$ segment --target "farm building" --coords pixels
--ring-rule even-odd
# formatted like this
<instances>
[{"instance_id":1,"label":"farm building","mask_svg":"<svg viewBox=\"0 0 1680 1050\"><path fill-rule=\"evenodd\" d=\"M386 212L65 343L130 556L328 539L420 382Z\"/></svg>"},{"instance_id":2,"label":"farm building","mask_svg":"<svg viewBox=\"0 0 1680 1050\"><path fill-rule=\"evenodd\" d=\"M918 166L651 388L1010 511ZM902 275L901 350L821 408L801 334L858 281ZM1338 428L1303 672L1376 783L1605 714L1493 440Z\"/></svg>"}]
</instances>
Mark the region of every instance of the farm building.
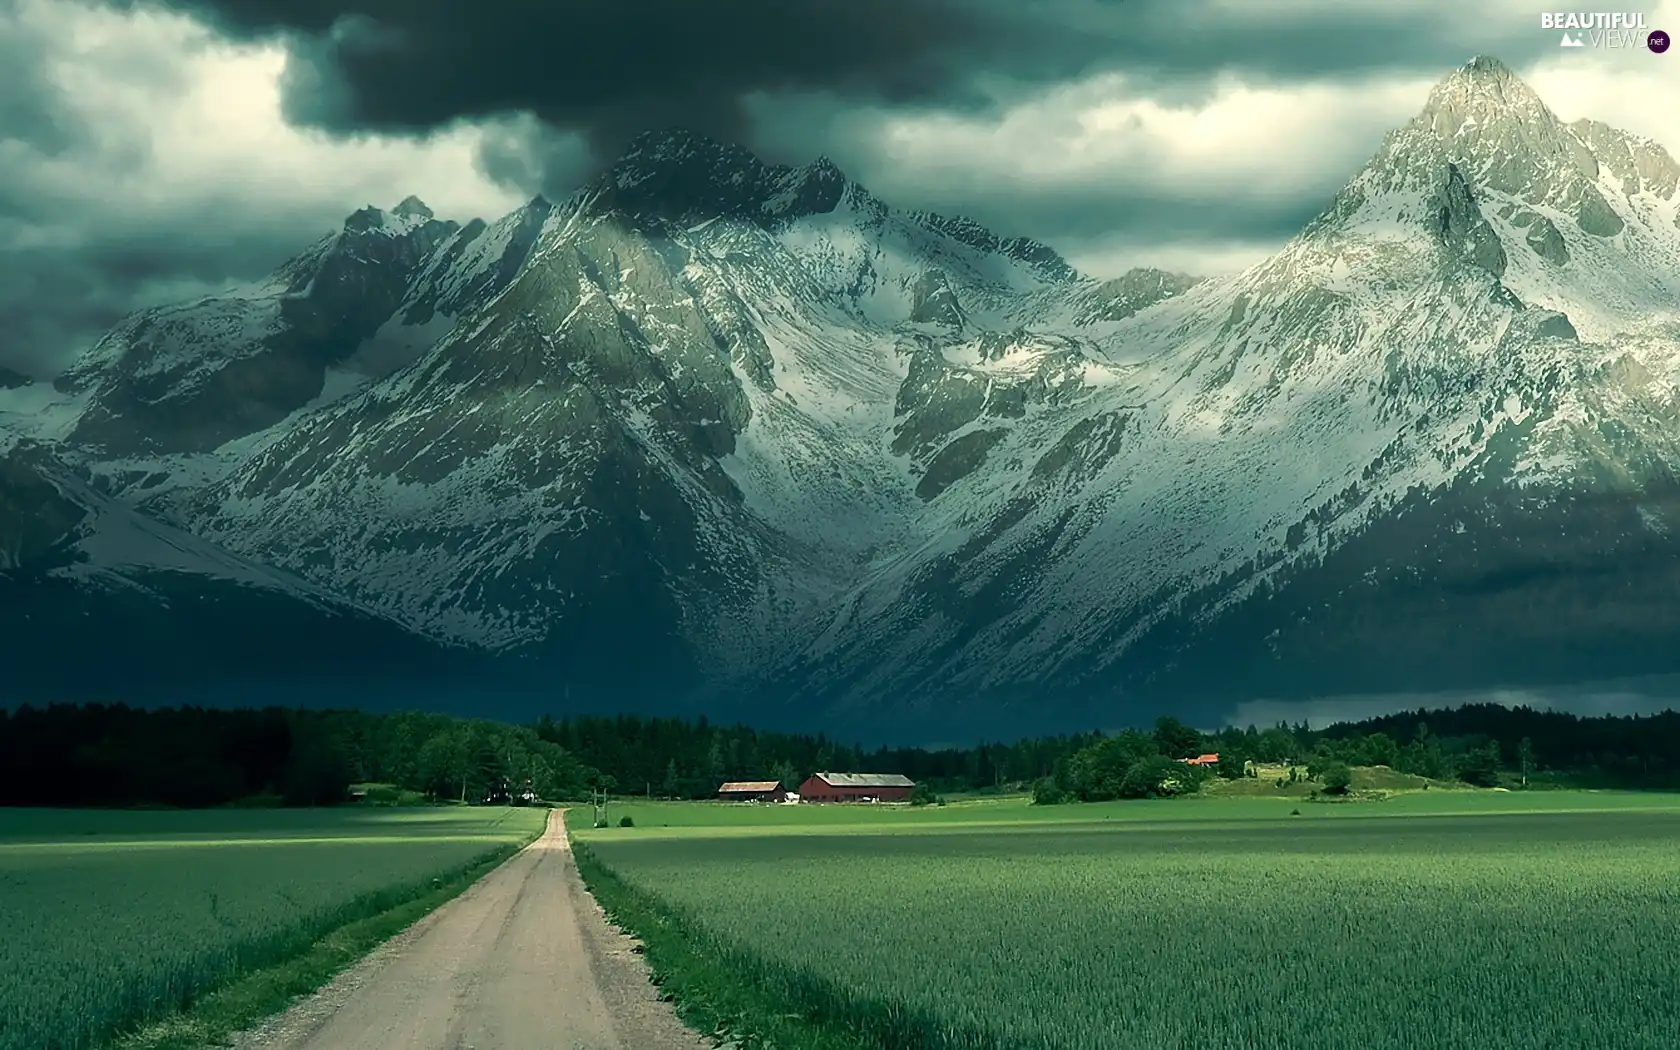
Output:
<instances>
[{"instance_id":1,"label":"farm building","mask_svg":"<svg viewBox=\"0 0 1680 1050\"><path fill-rule=\"evenodd\" d=\"M722 801L749 801L780 802L785 799L786 793L780 781L747 781L743 782L728 782L720 785L717 798Z\"/></svg>"},{"instance_id":2,"label":"farm building","mask_svg":"<svg viewBox=\"0 0 1680 1050\"><path fill-rule=\"evenodd\" d=\"M1206 753L1193 758L1188 758L1179 760L1186 764L1194 766L1201 766L1210 767L1219 765L1219 753Z\"/></svg>"},{"instance_id":3,"label":"farm building","mask_svg":"<svg viewBox=\"0 0 1680 1050\"><path fill-rule=\"evenodd\" d=\"M798 793L804 802L903 801L908 799L915 785L908 777L895 774L828 773L820 771L802 783Z\"/></svg>"}]
</instances>

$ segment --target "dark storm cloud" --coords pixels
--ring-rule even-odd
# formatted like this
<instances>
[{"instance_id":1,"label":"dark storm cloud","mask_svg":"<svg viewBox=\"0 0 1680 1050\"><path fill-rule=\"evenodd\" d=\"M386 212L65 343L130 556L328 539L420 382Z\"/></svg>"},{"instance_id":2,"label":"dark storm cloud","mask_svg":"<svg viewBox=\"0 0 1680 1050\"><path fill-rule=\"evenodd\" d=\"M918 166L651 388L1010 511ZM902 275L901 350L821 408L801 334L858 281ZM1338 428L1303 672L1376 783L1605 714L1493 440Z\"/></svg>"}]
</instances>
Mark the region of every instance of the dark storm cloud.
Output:
<instances>
[{"instance_id":1,"label":"dark storm cloud","mask_svg":"<svg viewBox=\"0 0 1680 1050\"><path fill-rule=\"evenodd\" d=\"M410 157L425 159L424 145L402 142L399 149L363 149L355 142L322 144L286 129L272 112L264 60L218 48L215 37L180 16L149 10L127 14L71 0L0 0L0 365L42 378L55 375L123 315L146 306L183 301L262 275L331 230L351 211L367 203L390 205L412 191ZM474 204L486 198L468 155L423 171L428 188L465 189Z\"/></svg>"},{"instance_id":2,"label":"dark storm cloud","mask_svg":"<svg viewBox=\"0 0 1680 1050\"><path fill-rule=\"evenodd\" d=\"M1028 21L1011 40L999 28L1017 19L994 7L943 0L730 0L714 4L685 0L502 0L486 4L439 0L308 0L179 0L176 5L239 37L285 36L291 48L286 105L296 121L337 131L425 132L463 120L526 111L555 127L583 130L607 149L645 128L678 124L729 139L743 138L739 99L754 91L837 89L898 101L958 101L976 61L1000 61L1012 48L1042 54L1074 41Z\"/></svg>"},{"instance_id":3,"label":"dark storm cloud","mask_svg":"<svg viewBox=\"0 0 1680 1050\"><path fill-rule=\"evenodd\" d=\"M1393 69L1441 68L1468 58L1461 14L1450 5L1248 5L1127 0L479 0L173 0L173 5L242 38L281 36L291 45L287 106L293 120L336 131L420 132L486 116L528 111L553 127L582 131L608 155L628 137L646 128L678 125L733 140L747 139L741 100L754 93L817 92L917 106L983 106L989 95L1108 69L1125 69L1158 92L1181 95L1204 90L1211 74L1222 70L1281 80ZM1527 18L1482 17L1478 43L1519 64L1550 44Z\"/></svg>"},{"instance_id":4,"label":"dark storm cloud","mask_svg":"<svg viewBox=\"0 0 1680 1050\"><path fill-rule=\"evenodd\" d=\"M22 148L48 155L59 155L83 141L79 124L65 119L70 107L65 90L52 79L45 57L51 53L50 42L40 28L16 17L11 0L0 0L0 146L10 151ZM16 208L18 188L0 181L0 217L9 214L8 208Z\"/></svg>"},{"instance_id":5,"label":"dark storm cloud","mask_svg":"<svg viewBox=\"0 0 1680 1050\"><path fill-rule=\"evenodd\" d=\"M128 312L158 303L186 300L224 286L232 277L247 278L265 273L298 247L298 224L276 215L273 222L253 226L248 219L214 207L186 222L181 215L156 216L101 229L84 238L59 245L38 245L26 251L0 253L0 363L43 378L62 370L71 355L87 347ZM183 236L183 229L195 230L199 221L222 227L228 234L213 239Z\"/></svg>"},{"instance_id":6,"label":"dark storm cloud","mask_svg":"<svg viewBox=\"0 0 1680 1050\"><path fill-rule=\"evenodd\" d=\"M17 19L10 3L0 2L0 119L0 364L35 372L54 365L64 341L114 319L122 313L102 301L106 283L95 260L80 257L81 244L51 243L51 236L42 237L39 225L43 211L51 208L50 189L34 177L35 162L60 158L89 143L87 129L75 118L66 93L50 76L47 60L52 51L40 28ZM54 350L40 355L34 348L51 346Z\"/></svg>"},{"instance_id":7,"label":"dark storm cloud","mask_svg":"<svg viewBox=\"0 0 1680 1050\"><path fill-rule=\"evenodd\" d=\"M1440 73L1477 52L1492 52L1519 66L1555 44L1526 7L1506 18L1482 9L1471 28L1451 3L1259 5L1223 0L846 0L112 0L102 9L155 20L161 11L199 19L224 41L280 41L288 52L282 99L292 124L327 130L346 142L389 132L421 139L434 130L479 124L478 165L487 176L524 193L565 194L636 131L676 124L747 143L777 160L804 163L824 152L892 203L971 215L1007 234L1035 235L1068 254L1157 241L1261 244L1285 237L1320 206L1350 169L1339 154L1280 193L1187 184L1175 174L1146 167L1036 180L1013 177L1006 150L962 160L972 177L910 165L848 115L868 111L866 121L956 113L983 125L1058 85L1112 70L1125 74L1125 91L1176 105L1212 96L1223 73L1260 85L1344 82ZM190 297L267 271L364 203L389 203L413 191L400 172L350 184L357 173L389 171L347 158L283 201L269 185L226 167L195 180L159 157L194 149L192 123L167 108L180 91L159 87L187 74L188 36L164 34L92 57L67 27L87 9L79 0L0 0L0 363L52 373L127 310ZM768 126L753 105L802 98L828 99L826 115ZM160 108L102 112L103 96L77 94L92 72L103 90L131 84ZM1027 148L1055 152L1065 144L1047 133Z\"/></svg>"},{"instance_id":8,"label":"dark storm cloud","mask_svg":"<svg viewBox=\"0 0 1680 1050\"><path fill-rule=\"evenodd\" d=\"M527 196L540 193L552 199L562 199L581 184L593 163L589 142L578 134L555 129L533 119L520 119L489 128L478 148L477 164L485 176L500 185L517 187Z\"/></svg>"},{"instance_id":9,"label":"dark storm cloud","mask_svg":"<svg viewBox=\"0 0 1680 1050\"><path fill-rule=\"evenodd\" d=\"M296 233L283 230L281 216L261 235L234 223L231 236L208 240L183 235L182 215L157 216L110 199L110 209L91 209L65 194L64 184L53 176L54 165L91 166L98 161L118 168L142 162L149 146L144 139L108 135L89 125L68 91L52 74L58 35L38 22L12 17L12 4L0 4L0 132L0 364L38 375L52 374L64 365L68 347L82 347L126 313L161 296L180 297L224 283L231 273L244 272L260 257L259 273L275 265L276 235L289 245ZM130 69L128 73L157 83L173 76L167 59L148 69ZM214 229L218 216L212 211L201 217Z\"/></svg>"},{"instance_id":10,"label":"dark storm cloud","mask_svg":"<svg viewBox=\"0 0 1680 1050\"><path fill-rule=\"evenodd\" d=\"M784 122L775 130L754 119L753 100L824 97L839 114L860 105L900 114L956 112L983 120L1066 82L1113 71L1125 74L1127 92L1177 106L1204 103L1232 74L1249 84L1366 83L1382 77L1435 76L1482 51L1519 66L1556 48L1527 10L1484 11L1471 29L1452 3L1346 4L1324 3L1254 4L1199 0L687 0L166 0L235 39L283 39L289 52L284 101L290 121L340 134L421 134L465 122L525 113L532 119L494 135L480 150L480 166L491 178L525 192L562 196L639 131L677 125L760 149L770 159L803 164L823 152L895 203L969 215L1008 234L1031 234L1070 254L1113 256L1154 237L1189 246L1201 240L1259 244L1284 239L1321 208L1350 169L1342 156L1280 198L1237 191L1211 207L1205 186L1185 188L1165 179L1009 182L980 169L965 181L899 169L880 145L824 119Z\"/></svg>"}]
</instances>

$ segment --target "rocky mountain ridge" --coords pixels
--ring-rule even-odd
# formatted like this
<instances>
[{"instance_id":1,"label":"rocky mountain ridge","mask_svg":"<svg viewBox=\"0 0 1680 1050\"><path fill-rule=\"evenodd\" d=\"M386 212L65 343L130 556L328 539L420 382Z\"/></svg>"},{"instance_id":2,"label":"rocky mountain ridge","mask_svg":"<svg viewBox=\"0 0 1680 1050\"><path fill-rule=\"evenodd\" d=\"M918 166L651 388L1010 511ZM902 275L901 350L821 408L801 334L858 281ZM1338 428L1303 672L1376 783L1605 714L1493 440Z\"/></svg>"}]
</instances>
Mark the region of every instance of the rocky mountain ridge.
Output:
<instances>
[{"instance_id":1,"label":"rocky mountain ridge","mask_svg":"<svg viewBox=\"0 0 1680 1050\"><path fill-rule=\"evenodd\" d=\"M1115 724L1135 702L1211 719L1248 696L1421 688L1676 670L1665 596L1680 579L1675 468L1680 462L1680 169L1663 149L1593 122L1562 123L1505 67L1480 58L1450 75L1303 233L1251 270L1210 281L1142 269L1105 283L1081 276L1043 244L1000 238L966 221L891 209L824 159L792 169L677 131L642 136L610 171L563 203L539 200L492 225L440 223L419 201L362 213L257 289L126 320L56 384L58 401L10 455L12 492L43 482L75 504L69 483L310 592L412 635L491 654L526 679L586 697L749 711L761 720L1015 731L1030 724ZM0 516L15 575L53 548L92 557L85 527L13 512ZM42 474L27 457L49 453L71 473Z\"/></svg>"}]
</instances>

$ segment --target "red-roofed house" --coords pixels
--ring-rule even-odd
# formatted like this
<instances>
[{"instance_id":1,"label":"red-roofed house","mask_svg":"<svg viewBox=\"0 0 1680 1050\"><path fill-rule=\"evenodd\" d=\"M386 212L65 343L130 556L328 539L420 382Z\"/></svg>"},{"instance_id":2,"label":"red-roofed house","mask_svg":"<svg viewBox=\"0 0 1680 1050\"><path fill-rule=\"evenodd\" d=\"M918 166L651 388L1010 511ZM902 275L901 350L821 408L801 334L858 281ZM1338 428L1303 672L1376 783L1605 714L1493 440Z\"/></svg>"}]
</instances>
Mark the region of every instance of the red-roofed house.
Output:
<instances>
[{"instance_id":1,"label":"red-roofed house","mask_svg":"<svg viewBox=\"0 0 1680 1050\"><path fill-rule=\"evenodd\" d=\"M909 778L896 774L868 774L819 772L806 780L799 789L800 801L805 802L858 802L863 801L898 802L907 800L916 785Z\"/></svg>"},{"instance_id":2,"label":"red-roofed house","mask_svg":"<svg viewBox=\"0 0 1680 1050\"><path fill-rule=\"evenodd\" d=\"M1219 762L1219 753L1206 753L1193 758L1188 758L1179 760L1189 765L1208 767L1217 766Z\"/></svg>"}]
</instances>

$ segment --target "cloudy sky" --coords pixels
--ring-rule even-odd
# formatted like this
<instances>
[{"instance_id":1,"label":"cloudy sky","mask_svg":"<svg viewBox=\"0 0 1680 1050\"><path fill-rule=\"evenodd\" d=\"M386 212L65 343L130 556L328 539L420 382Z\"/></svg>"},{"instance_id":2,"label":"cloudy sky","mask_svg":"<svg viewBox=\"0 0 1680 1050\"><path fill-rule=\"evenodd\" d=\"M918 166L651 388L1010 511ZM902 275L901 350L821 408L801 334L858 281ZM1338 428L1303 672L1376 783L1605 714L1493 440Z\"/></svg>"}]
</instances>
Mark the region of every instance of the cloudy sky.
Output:
<instances>
[{"instance_id":1,"label":"cloudy sky","mask_svg":"<svg viewBox=\"0 0 1680 1050\"><path fill-rule=\"evenodd\" d=\"M1418 111L1432 82L1479 52L1513 65L1566 120L1588 115L1680 147L1680 52L1560 47L1530 2L1283 0L426 0L176 0L172 3L0 0L0 364L49 375L126 310L203 293L265 272L368 202L388 206L416 192L445 217L493 216L539 191L564 194L640 129L680 125L745 142L769 158L802 164L824 153L890 203L971 215L1005 234L1037 236L1097 276L1144 263L1213 274L1259 259L1313 215L1393 127ZM1680 31L1680 0L1643 8L1649 26Z\"/></svg>"}]
</instances>

